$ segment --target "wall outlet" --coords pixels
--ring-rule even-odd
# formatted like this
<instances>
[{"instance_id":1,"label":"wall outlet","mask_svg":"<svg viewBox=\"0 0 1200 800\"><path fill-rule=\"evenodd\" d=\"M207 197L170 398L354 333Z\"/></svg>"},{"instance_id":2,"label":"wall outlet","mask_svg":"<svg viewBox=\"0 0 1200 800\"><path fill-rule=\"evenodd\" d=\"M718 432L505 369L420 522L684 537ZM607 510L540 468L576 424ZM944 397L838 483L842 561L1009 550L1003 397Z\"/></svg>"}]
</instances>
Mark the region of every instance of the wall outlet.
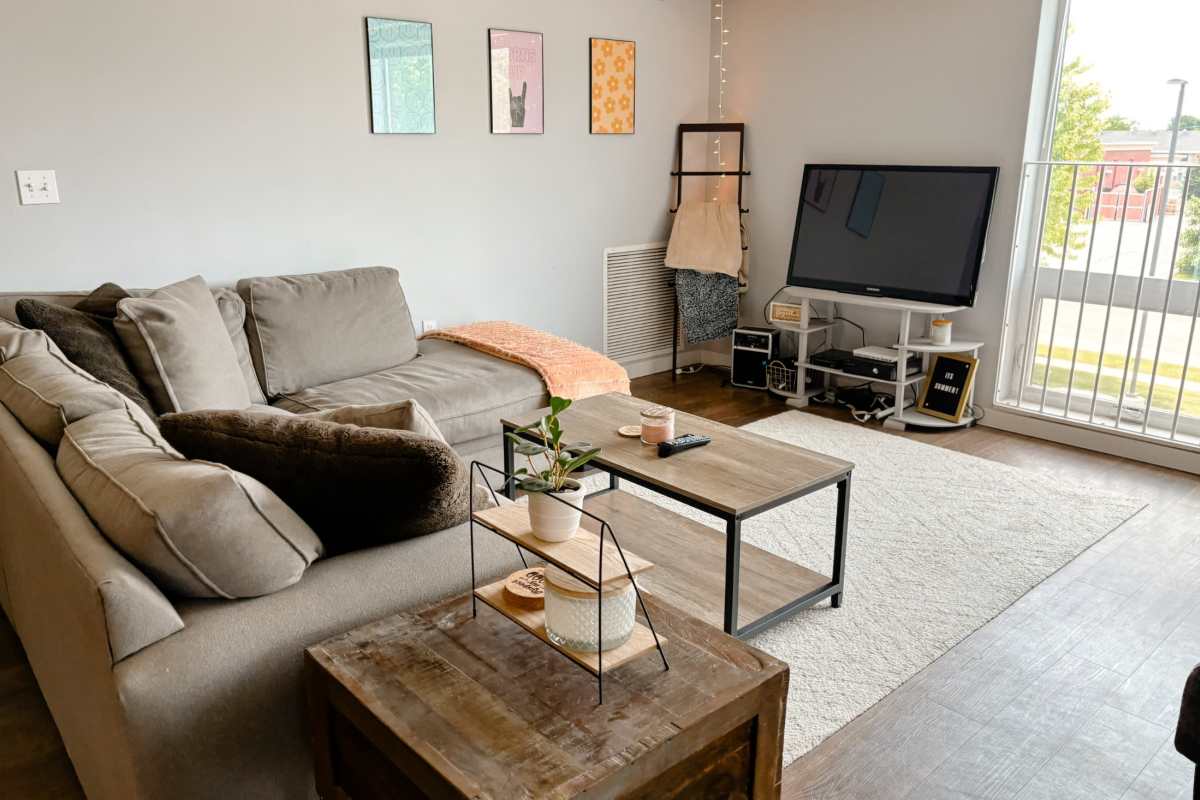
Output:
<instances>
[{"instance_id":1,"label":"wall outlet","mask_svg":"<svg viewBox=\"0 0 1200 800\"><path fill-rule=\"evenodd\" d=\"M436 320L423 320L421 324L421 329L423 334L431 331L437 328L438 324Z\"/></svg>"},{"instance_id":2,"label":"wall outlet","mask_svg":"<svg viewBox=\"0 0 1200 800\"><path fill-rule=\"evenodd\" d=\"M55 170L17 170L16 174L21 205L46 204L56 204L60 203Z\"/></svg>"}]
</instances>

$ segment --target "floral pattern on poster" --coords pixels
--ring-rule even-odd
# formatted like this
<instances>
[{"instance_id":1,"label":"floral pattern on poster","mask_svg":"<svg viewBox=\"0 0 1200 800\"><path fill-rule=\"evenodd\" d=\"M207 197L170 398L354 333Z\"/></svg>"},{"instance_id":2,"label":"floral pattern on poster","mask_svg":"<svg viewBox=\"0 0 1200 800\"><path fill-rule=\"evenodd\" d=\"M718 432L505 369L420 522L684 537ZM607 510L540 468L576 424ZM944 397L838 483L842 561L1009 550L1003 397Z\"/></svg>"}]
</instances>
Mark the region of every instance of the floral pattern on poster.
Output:
<instances>
[{"instance_id":1,"label":"floral pattern on poster","mask_svg":"<svg viewBox=\"0 0 1200 800\"><path fill-rule=\"evenodd\" d=\"M597 38L592 38L590 44L591 118L591 134L633 134L635 129L636 85L636 43L632 41Z\"/></svg>"}]
</instances>

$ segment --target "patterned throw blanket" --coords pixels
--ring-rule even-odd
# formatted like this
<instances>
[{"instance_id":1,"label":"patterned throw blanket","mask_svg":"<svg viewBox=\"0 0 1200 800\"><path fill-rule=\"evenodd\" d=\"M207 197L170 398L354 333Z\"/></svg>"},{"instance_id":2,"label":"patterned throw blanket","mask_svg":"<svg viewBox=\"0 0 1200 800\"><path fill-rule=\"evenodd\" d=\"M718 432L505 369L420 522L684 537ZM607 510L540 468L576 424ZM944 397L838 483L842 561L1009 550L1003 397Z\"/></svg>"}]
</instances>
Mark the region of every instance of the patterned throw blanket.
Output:
<instances>
[{"instance_id":1,"label":"patterned throw blanket","mask_svg":"<svg viewBox=\"0 0 1200 800\"><path fill-rule=\"evenodd\" d=\"M631 393L627 371L616 362L597 352L572 341L518 323L503 321L485 321L430 331L421 338L447 340L535 370L543 379L550 394L575 400L610 392Z\"/></svg>"}]
</instances>

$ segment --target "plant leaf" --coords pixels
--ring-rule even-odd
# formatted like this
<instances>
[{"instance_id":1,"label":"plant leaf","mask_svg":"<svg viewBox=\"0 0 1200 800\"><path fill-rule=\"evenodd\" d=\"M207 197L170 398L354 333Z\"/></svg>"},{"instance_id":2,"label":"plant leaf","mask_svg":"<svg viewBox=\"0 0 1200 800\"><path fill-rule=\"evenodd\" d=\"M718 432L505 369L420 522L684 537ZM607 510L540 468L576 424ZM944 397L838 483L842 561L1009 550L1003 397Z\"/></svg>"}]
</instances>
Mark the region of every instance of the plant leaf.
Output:
<instances>
[{"instance_id":1,"label":"plant leaf","mask_svg":"<svg viewBox=\"0 0 1200 800\"><path fill-rule=\"evenodd\" d=\"M564 467L564 471L568 473L575 471L589 462L600 452L600 448L594 448L581 454L572 460Z\"/></svg>"},{"instance_id":2,"label":"plant leaf","mask_svg":"<svg viewBox=\"0 0 1200 800\"><path fill-rule=\"evenodd\" d=\"M550 398L551 415L556 416L569 408L572 403L570 399L554 396Z\"/></svg>"},{"instance_id":3,"label":"plant leaf","mask_svg":"<svg viewBox=\"0 0 1200 800\"><path fill-rule=\"evenodd\" d=\"M539 478L526 478L518 483L519 488L527 492L547 492L554 488L550 482Z\"/></svg>"},{"instance_id":4,"label":"plant leaf","mask_svg":"<svg viewBox=\"0 0 1200 800\"><path fill-rule=\"evenodd\" d=\"M531 442L525 441L513 448L517 454L524 456L535 456L548 451L545 446Z\"/></svg>"}]
</instances>

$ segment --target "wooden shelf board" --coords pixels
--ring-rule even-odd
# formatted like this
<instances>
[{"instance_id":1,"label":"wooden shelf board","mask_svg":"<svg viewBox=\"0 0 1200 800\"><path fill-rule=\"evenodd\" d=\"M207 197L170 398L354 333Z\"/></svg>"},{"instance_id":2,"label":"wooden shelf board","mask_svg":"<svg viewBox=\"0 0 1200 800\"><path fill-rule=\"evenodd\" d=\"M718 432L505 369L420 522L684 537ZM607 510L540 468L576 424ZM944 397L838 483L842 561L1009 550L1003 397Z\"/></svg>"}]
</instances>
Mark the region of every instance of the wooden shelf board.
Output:
<instances>
[{"instance_id":1,"label":"wooden shelf board","mask_svg":"<svg viewBox=\"0 0 1200 800\"><path fill-rule=\"evenodd\" d=\"M655 596L717 628L722 628L726 545L725 533L622 490L590 496L584 506L608 521L619 538L656 561L656 568L637 580L643 593ZM741 569L739 626L748 624L800 596L831 584L829 577L743 541L741 549ZM828 523L831 536L834 523L831 512ZM592 520L585 518L585 525L595 525Z\"/></svg>"},{"instance_id":2,"label":"wooden shelf board","mask_svg":"<svg viewBox=\"0 0 1200 800\"><path fill-rule=\"evenodd\" d=\"M654 637L647 627L635 621L633 633L625 644L603 653L600 659L596 653L570 650L559 646L548 638L545 626L545 613L543 609L528 609L510 604L504 594L504 579L476 589L475 595L478 599L494 609L595 675L599 674L601 665L605 673L656 649ZM664 646L667 639L659 639Z\"/></svg>"},{"instance_id":3,"label":"wooden shelf board","mask_svg":"<svg viewBox=\"0 0 1200 800\"><path fill-rule=\"evenodd\" d=\"M521 502L496 507L474 512L475 521L548 562L568 571L593 587L597 587L600 536L589 530L580 527L571 539L564 542L546 542L534 536L531 529L527 501L524 497ZM613 542L609 539L605 544L603 583L607 585L653 568L654 564L627 550L623 552L629 568L628 574Z\"/></svg>"}]
</instances>

